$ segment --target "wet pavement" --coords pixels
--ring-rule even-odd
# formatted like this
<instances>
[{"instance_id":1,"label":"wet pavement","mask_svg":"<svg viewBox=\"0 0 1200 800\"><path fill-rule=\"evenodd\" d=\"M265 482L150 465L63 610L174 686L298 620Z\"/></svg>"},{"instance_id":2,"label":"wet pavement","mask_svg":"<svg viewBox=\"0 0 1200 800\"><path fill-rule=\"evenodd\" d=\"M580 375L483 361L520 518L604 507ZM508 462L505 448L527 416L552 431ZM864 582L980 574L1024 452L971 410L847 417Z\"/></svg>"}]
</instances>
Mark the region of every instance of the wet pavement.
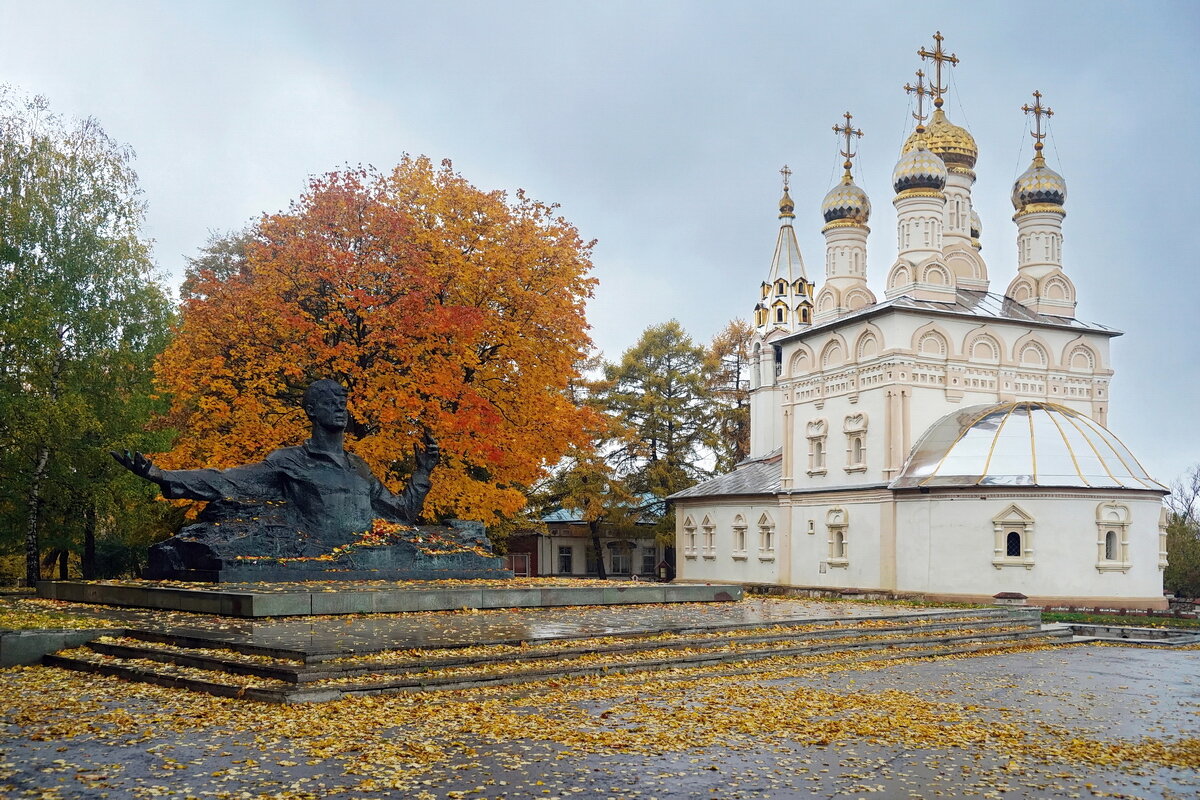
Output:
<instances>
[{"instance_id":1,"label":"wet pavement","mask_svg":"<svg viewBox=\"0 0 1200 800\"><path fill-rule=\"evenodd\" d=\"M781 736L764 724L761 737L743 735L701 746L689 746L699 720L731 713L722 684L700 682L671 691L666 684L606 683L571 693L558 710L565 714L582 709L598 729L593 743L560 740L561 733L531 727L481 738L450 731L430 744L446 748L446 757L413 771L417 751L394 745L415 729L402 720L414 700L360 698L318 708L271 708L273 736L206 723L200 715L183 730L169 724L187 712L188 696L147 690L125 699L109 698L105 705L123 704L131 721L129 741L103 732L56 735L39 742L32 721L0 727L0 793L7 797L98 798L102 797L455 798L772 798L1081 798L1195 798L1200 791L1200 772L1136 760L1105 765L1095 754L1154 738L1168 743L1200 735L1200 652L1106 646L1081 646L979 657L939 659L878 668L741 679L788 698L812 690L895 703L952 703L954 713L1022 730L1048 746L1011 752L1004 738L969 740L934 735L919 743L890 743L866 726L861 735L823 744ZM653 706L678 719L677 736L653 752L628 750ZM63 674L57 691L103 692L113 681ZM644 720L607 715L625 702L646 707ZM329 756L327 736L356 739L353 749ZM399 726L382 733L363 721L400 715ZM3 688L17 688L34 673L0 673ZM1078 758L1052 752L1055 743L1080 742ZM881 725L903 724L893 706L881 705ZM472 708L473 696L459 693L435 699ZM290 730L326 731L308 742L289 737ZM391 789L386 778L394 769L406 775L404 786ZM730 731L754 726L744 716L730 719Z\"/></svg>"}]
</instances>

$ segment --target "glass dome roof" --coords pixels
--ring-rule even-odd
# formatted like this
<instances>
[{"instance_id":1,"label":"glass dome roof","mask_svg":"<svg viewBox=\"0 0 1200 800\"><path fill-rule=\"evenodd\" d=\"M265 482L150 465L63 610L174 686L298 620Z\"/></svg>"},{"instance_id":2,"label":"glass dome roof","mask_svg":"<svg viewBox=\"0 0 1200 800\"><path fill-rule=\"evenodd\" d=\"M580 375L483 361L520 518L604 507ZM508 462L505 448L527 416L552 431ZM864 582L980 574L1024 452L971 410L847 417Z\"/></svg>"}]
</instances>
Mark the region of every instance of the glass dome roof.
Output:
<instances>
[{"instance_id":1,"label":"glass dome roof","mask_svg":"<svg viewBox=\"0 0 1200 800\"><path fill-rule=\"evenodd\" d=\"M970 407L945 416L928 429L915 446L900 476L890 484L890 488L985 486L1031 486L1118 488L1166 491L1166 487L1153 480L1116 436L1085 414L1057 404L1041 402L1018 402Z\"/></svg>"}]
</instances>

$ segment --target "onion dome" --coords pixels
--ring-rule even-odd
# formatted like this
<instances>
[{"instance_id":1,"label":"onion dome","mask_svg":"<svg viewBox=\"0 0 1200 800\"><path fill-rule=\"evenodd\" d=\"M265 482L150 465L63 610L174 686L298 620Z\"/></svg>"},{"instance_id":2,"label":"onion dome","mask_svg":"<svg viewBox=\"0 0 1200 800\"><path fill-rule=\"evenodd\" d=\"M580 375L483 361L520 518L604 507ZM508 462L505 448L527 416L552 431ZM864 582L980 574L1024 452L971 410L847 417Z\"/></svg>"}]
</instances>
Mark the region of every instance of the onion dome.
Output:
<instances>
[{"instance_id":1,"label":"onion dome","mask_svg":"<svg viewBox=\"0 0 1200 800\"><path fill-rule=\"evenodd\" d=\"M1057 207L1060 211L1067 194L1065 180L1056 172L1048 167L1039 149L1030 166L1014 183L1011 197L1014 208L1019 212L1025 211L1036 205Z\"/></svg>"},{"instance_id":2,"label":"onion dome","mask_svg":"<svg viewBox=\"0 0 1200 800\"><path fill-rule=\"evenodd\" d=\"M845 221L863 225L867 224L871 210L871 204L865 192L854 183L848 169L841 182L826 194L821 209L825 222Z\"/></svg>"},{"instance_id":3,"label":"onion dome","mask_svg":"<svg viewBox=\"0 0 1200 800\"><path fill-rule=\"evenodd\" d=\"M948 174L946 165L938 155L925 147L925 143L918 138L918 144L914 149L906 151L897 163L892 176L893 187L897 193L912 189L930 189L939 191L944 188Z\"/></svg>"},{"instance_id":4,"label":"onion dome","mask_svg":"<svg viewBox=\"0 0 1200 800\"><path fill-rule=\"evenodd\" d=\"M968 131L950 122L941 108L937 108L924 132L925 145L929 150L940 156L947 167L971 169L976 163L978 152L976 142ZM916 149L919 134L915 131L905 142L901 152L906 153Z\"/></svg>"},{"instance_id":5,"label":"onion dome","mask_svg":"<svg viewBox=\"0 0 1200 800\"><path fill-rule=\"evenodd\" d=\"M935 422L919 439L901 473L890 488L994 486L1094 487L1165 491L1165 487L1153 480L1116 436L1087 415L1067 407L1048 402L1028 401L976 406L956 411Z\"/></svg>"},{"instance_id":6,"label":"onion dome","mask_svg":"<svg viewBox=\"0 0 1200 800\"><path fill-rule=\"evenodd\" d=\"M786 187L783 194L779 202L779 217L783 218L787 217L794 218L794 203Z\"/></svg>"}]
</instances>

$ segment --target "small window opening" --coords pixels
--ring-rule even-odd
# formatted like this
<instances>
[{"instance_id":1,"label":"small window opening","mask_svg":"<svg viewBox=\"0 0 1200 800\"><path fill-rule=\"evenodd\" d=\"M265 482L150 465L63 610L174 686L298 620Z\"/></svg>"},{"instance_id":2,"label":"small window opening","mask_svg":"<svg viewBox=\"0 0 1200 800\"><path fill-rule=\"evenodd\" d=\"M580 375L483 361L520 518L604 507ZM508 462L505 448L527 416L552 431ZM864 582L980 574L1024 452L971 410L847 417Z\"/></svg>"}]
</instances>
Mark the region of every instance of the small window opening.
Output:
<instances>
[{"instance_id":1,"label":"small window opening","mask_svg":"<svg viewBox=\"0 0 1200 800\"><path fill-rule=\"evenodd\" d=\"M1006 553L1007 557L1014 558L1021 557L1022 553L1021 542L1021 536L1017 531L1012 531L1007 534L1006 541Z\"/></svg>"},{"instance_id":2,"label":"small window opening","mask_svg":"<svg viewBox=\"0 0 1200 800\"><path fill-rule=\"evenodd\" d=\"M1110 530L1105 533L1105 559L1111 561L1117 560L1117 536L1115 531Z\"/></svg>"}]
</instances>

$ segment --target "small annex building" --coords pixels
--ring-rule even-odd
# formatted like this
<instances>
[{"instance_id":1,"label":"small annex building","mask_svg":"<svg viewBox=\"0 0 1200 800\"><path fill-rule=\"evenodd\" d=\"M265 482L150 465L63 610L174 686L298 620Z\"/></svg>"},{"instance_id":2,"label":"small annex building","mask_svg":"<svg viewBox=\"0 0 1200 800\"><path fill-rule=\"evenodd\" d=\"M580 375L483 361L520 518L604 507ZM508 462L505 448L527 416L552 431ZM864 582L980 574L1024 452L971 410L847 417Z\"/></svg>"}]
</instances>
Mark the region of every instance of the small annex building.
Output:
<instances>
[{"instance_id":1,"label":"small annex building","mask_svg":"<svg viewBox=\"0 0 1200 800\"><path fill-rule=\"evenodd\" d=\"M750 457L732 471L675 494L677 571L680 579L918 594L941 599L988 601L1000 593L1020 593L1036 604L1164 608L1162 572L1166 565L1163 486L1151 478L1107 426L1112 369L1109 344L1120 331L1075 317L1075 287L1063 266L1066 181L1042 157L1042 120L1051 113L1037 92L1024 110L1034 118L1033 161L1012 187L1019 271L1002 292L993 292L980 240L982 225L971 203L977 147L969 132L950 122L942 108L942 65L957 63L936 38L933 51L921 51L935 66L934 84L905 87L917 96L918 124L903 146L892 175L899 255L888 271L882 300L867 287L869 198L854 182L851 115L835 129L845 140L843 177L824 200L825 280L819 287L809 282L796 240L786 166L777 246L754 313ZM933 97L933 116L925 126L924 97Z\"/></svg>"}]
</instances>

